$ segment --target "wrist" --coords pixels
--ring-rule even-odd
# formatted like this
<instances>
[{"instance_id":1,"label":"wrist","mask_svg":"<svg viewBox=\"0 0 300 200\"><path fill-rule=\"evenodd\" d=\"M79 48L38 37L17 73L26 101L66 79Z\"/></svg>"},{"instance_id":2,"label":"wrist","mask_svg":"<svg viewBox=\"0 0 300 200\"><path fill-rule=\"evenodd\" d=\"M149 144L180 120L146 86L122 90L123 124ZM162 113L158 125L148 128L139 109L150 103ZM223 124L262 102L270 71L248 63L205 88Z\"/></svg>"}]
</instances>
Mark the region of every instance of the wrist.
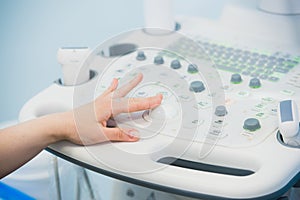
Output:
<instances>
[{"instance_id":1,"label":"wrist","mask_svg":"<svg viewBox=\"0 0 300 200\"><path fill-rule=\"evenodd\" d=\"M50 137L49 142L50 144L64 140L67 140L71 137L69 136L77 132L73 115L73 112L69 111L70 112L65 112L52 114L45 116L46 120L46 121L50 122L49 125L49 131L50 129L49 136Z\"/></svg>"}]
</instances>

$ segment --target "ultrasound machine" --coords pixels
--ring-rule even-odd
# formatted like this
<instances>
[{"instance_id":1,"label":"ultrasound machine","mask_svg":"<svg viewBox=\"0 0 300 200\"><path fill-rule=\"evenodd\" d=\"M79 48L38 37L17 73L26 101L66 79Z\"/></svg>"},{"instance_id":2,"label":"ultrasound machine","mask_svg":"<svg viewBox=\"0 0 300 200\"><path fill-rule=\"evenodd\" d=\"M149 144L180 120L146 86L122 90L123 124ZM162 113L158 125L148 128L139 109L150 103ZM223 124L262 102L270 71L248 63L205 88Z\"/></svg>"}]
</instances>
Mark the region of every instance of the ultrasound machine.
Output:
<instances>
[{"instance_id":1,"label":"ultrasound machine","mask_svg":"<svg viewBox=\"0 0 300 200\"><path fill-rule=\"evenodd\" d=\"M75 191L78 199L107 199L98 194L105 187L109 187L110 195L109 199L116 200L217 199L300 199L299 185L300 173L300 140L299 119L300 95L300 0L256 0L229 1L224 7L218 20L183 15L174 17L171 0L145 0L144 5L145 28L128 31L109 39L92 50L84 47L61 47L58 52L58 61L62 65L63 77L55 81L25 104L20 113L19 120L24 121L52 113L69 110L93 100L107 88L113 78L118 78L121 86L139 73L144 75L143 81L129 93L127 97L148 97L159 93L163 95L163 103L155 109L131 113L123 113L113 118L116 125L122 128L132 127L140 131L140 141L133 143L106 143L89 146L78 146L65 141L50 145L46 150L51 163L52 186L56 189L56 199L64 199L66 192ZM65 168L76 180L70 183L64 183L65 176L61 175ZM75 190L65 190L66 186L73 183ZM100 184L105 180L111 182L105 186ZM76 118L80 124L80 112Z\"/></svg>"}]
</instances>

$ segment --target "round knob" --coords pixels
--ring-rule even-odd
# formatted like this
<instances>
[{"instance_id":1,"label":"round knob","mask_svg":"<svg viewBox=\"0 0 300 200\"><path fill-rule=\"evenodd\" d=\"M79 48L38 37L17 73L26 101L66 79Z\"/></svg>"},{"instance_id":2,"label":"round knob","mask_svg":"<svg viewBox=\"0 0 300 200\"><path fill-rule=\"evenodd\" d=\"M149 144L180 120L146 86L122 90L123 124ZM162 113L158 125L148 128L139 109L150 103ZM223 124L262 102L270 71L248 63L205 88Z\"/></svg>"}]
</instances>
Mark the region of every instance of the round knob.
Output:
<instances>
[{"instance_id":1,"label":"round knob","mask_svg":"<svg viewBox=\"0 0 300 200\"><path fill-rule=\"evenodd\" d=\"M259 120L255 118L249 118L245 120L244 123L243 128L246 130L251 131L255 131L261 128L261 126Z\"/></svg>"},{"instance_id":2,"label":"round knob","mask_svg":"<svg viewBox=\"0 0 300 200\"><path fill-rule=\"evenodd\" d=\"M164 62L164 60L162 56L156 56L154 59L154 63L158 65L161 64L165 63Z\"/></svg>"},{"instance_id":3,"label":"round knob","mask_svg":"<svg viewBox=\"0 0 300 200\"><path fill-rule=\"evenodd\" d=\"M198 71L198 66L194 64L190 64L188 67L188 72L194 74L192 73L197 73Z\"/></svg>"},{"instance_id":4,"label":"round knob","mask_svg":"<svg viewBox=\"0 0 300 200\"><path fill-rule=\"evenodd\" d=\"M240 74L232 74L231 79L231 83L236 84L238 84L242 82L242 79Z\"/></svg>"},{"instance_id":5,"label":"round knob","mask_svg":"<svg viewBox=\"0 0 300 200\"><path fill-rule=\"evenodd\" d=\"M225 116L227 114L227 110L225 106L221 105L219 106L217 106L215 110L215 115L218 116Z\"/></svg>"},{"instance_id":6,"label":"round knob","mask_svg":"<svg viewBox=\"0 0 300 200\"><path fill-rule=\"evenodd\" d=\"M249 83L249 87L254 88L259 88L261 85L261 83L259 79L257 78L252 78Z\"/></svg>"},{"instance_id":7,"label":"round knob","mask_svg":"<svg viewBox=\"0 0 300 200\"><path fill-rule=\"evenodd\" d=\"M137 60L142 61L146 59L146 57L143 51L138 51L136 58Z\"/></svg>"},{"instance_id":8,"label":"round knob","mask_svg":"<svg viewBox=\"0 0 300 200\"><path fill-rule=\"evenodd\" d=\"M170 63L172 64L170 65L172 69L177 69L181 68L181 64L179 60L174 60Z\"/></svg>"},{"instance_id":9,"label":"round knob","mask_svg":"<svg viewBox=\"0 0 300 200\"><path fill-rule=\"evenodd\" d=\"M203 82L199 81L193 81L190 85L190 91L192 91L196 93L201 92L204 90L205 90L205 88Z\"/></svg>"}]
</instances>

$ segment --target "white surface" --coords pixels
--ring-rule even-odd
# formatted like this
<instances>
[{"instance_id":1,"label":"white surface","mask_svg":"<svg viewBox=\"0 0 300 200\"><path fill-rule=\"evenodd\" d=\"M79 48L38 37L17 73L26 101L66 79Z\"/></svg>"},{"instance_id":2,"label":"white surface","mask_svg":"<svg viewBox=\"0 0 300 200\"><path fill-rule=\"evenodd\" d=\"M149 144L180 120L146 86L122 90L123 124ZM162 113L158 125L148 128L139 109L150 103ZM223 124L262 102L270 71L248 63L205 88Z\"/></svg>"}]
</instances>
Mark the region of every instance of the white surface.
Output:
<instances>
[{"instance_id":1,"label":"white surface","mask_svg":"<svg viewBox=\"0 0 300 200\"><path fill-rule=\"evenodd\" d=\"M172 30L171 31L175 29L175 24L173 12L173 7L172 0L162 0L164 1L158 0L144 0L144 15L145 23L144 27L147 28L157 28L161 29Z\"/></svg>"},{"instance_id":2,"label":"white surface","mask_svg":"<svg viewBox=\"0 0 300 200\"><path fill-rule=\"evenodd\" d=\"M67 86L69 86L81 84L86 82L89 80L90 74L89 69L82 68L82 64L85 59L86 59L90 52L90 48L78 48L74 47L72 48L59 48L58 52L57 53L57 57L59 64L61 64L63 76L63 84Z\"/></svg>"},{"instance_id":3,"label":"white surface","mask_svg":"<svg viewBox=\"0 0 300 200\"><path fill-rule=\"evenodd\" d=\"M278 105L278 114L279 118L278 119L279 127L279 131L281 132L283 139L283 141L287 144L292 146L296 146L296 147L300 145L300 137L298 132L299 130L299 116L298 109L297 105L295 101L291 101L290 103L291 109L292 120L290 121L283 121L282 118L281 114L282 112L285 113L281 109L280 102Z\"/></svg>"},{"instance_id":4,"label":"white surface","mask_svg":"<svg viewBox=\"0 0 300 200\"><path fill-rule=\"evenodd\" d=\"M277 14L290 15L300 14L300 1L296 0L275 0L277 1L271 0L261 0L258 7L264 11Z\"/></svg>"}]
</instances>

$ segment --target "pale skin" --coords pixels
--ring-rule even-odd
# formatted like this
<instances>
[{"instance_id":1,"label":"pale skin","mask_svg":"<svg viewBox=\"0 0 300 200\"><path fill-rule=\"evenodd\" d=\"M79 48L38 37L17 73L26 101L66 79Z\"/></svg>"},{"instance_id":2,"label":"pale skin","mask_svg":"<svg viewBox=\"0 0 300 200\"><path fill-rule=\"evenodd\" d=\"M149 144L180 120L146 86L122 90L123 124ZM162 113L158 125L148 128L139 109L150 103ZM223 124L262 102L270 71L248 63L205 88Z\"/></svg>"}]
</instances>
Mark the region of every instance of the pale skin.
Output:
<instances>
[{"instance_id":1,"label":"pale skin","mask_svg":"<svg viewBox=\"0 0 300 200\"><path fill-rule=\"evenodd\" d=\"M101 95L92 102L70 111L52 114L35 119L10 127L0 130L0 178L4 177L26 163L48 146L59 141L66 140L79 145L89 145L96 144L108 141L131 142L135 142L139 140L136 130L132 129L127 130L123 130L118 127L107 127L108 122L113 116L121 113L138 111L152 109L160 105L162 100L162 95L158 95L146 98L125 98L126 94L142 81L143 76L140 74L129 83L118 89L118 79L113 79L110 87Z\"/></svg>"}]
</instances>

